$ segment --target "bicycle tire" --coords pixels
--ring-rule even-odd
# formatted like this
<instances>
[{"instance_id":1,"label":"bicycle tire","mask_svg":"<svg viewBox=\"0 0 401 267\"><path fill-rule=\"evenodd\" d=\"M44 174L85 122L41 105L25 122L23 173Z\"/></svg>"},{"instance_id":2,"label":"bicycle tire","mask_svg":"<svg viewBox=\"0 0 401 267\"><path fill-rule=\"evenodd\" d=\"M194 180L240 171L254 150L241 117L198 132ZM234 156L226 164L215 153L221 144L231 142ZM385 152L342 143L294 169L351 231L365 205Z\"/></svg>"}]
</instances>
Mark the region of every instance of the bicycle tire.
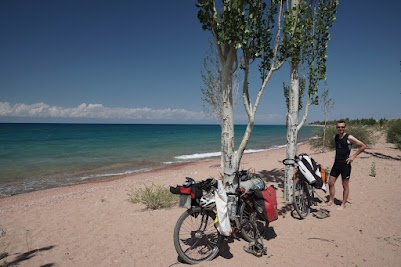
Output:
<instances>
[{"instance_id":1,"label":"bicycle tire","mask_svg":"<svg viewBox=\"0 0 401 267\"><path fill-rule=\"evenodd\" d=\"M214 212L209 210L200 210L192 208L184 212L178 219L174 229L174 234L173 236L175 249L181 259L189 264L196 264L205 261L211 260L216 257L219 252L219 248L222 238L220 234L214 225L214 220L216 216Z\"/></svg>"},{"instance_id":2,"label":"bicycle tire","mask_svg":"<svg viewBox=\"0 0 401 267\"><path fill-rule=\"evenodd\" d=\"M311 201L309 194L308 185L303 181L299 178L298 177L294 180L293 191L293 205L296 212L297 212L301 219L305 219L309 214L310 213Z\"/></svg>"},{"instance_id":3,"label":"bicycle tire","mask_svg":"<svg viewBox=\"0 0 401 267\"><path fill-rule=\"evenodd\" d=\"M268 225L269 224L265 222L257 219L257 214L255 210L244 202L242 202L240 208L240 214L239 212L240 219L241 231L241 235L243 239L249 242L251 242L255 241L255 237L254 226L255 224L259 232L259 236L264 236L266 230Z\"/></svg>"}]
</instances>

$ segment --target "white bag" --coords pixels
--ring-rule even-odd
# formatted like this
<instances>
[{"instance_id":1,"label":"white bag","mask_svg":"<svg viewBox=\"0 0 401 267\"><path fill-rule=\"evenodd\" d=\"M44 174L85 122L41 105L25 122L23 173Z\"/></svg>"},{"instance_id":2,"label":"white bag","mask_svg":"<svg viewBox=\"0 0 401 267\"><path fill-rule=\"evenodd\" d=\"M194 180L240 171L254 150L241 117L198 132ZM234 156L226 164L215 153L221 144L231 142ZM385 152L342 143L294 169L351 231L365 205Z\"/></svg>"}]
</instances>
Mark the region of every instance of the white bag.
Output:
<instances>
[{"instance_id":1,"label":"white bag","mask_svg":"<svg viewBox=\"0 0 401 267\"><path fill-rule=\"evenodd\" d=\"M326 191L326 186L322 181L321 173L315 160L306 154L301 154L298 159L297 161L299 168L300 173L304 176L309 183L310 184L317 188L322 189L325 193Z\"/></svg>"},{"instance_id":2,"label":"white bag","mask_svg":"<svg viewBox=\"0 0 401 267\"><path fill-rule=\"evenodd\" d=\"M320 172L319 174L317 173L316 164L313 159L312 159L307 155L301 155L298 160L297 162L299 167L300 172L302 173L304 177L308 180L309 184L314 184L316 181L316 176L320 176Z\"/></svg>"},{"instance_id":3,"label":"white bag","mask_svg":"<svg viewBox=\"0 0 401 267\"><path fill-rule=\"evenodd\" d=\"M221 234L225 236L230 236L231 232L231 227L228 213L227 196L223 185L219 179L218 182L217 190L215 190L215 197L217 213L218 222L217 223L217 228L220 233Z\"/></svg>"}]
</instances>

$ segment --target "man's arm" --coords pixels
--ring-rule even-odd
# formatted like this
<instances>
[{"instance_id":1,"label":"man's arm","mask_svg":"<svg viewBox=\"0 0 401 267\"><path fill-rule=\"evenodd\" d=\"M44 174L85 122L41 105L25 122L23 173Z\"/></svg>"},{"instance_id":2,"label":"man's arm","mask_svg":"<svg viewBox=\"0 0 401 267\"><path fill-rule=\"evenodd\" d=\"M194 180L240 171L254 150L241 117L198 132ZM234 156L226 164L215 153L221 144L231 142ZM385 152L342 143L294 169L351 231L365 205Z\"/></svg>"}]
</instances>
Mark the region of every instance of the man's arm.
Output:
<instances>
[{"instance_id":1,"label":"man's arm","mask_svg":"<svg viewBox=\"0 0 401 267\"><path fill-rule=\"evenodd\" d=\"M351 155L350 156L347 160L348 165L350 163L361 153L366 149L366 145L362 142L353 136L349 134L348 139L351 143L356 145L359 146L358 150L356 152Z\"/></svg>"}]
</instances>

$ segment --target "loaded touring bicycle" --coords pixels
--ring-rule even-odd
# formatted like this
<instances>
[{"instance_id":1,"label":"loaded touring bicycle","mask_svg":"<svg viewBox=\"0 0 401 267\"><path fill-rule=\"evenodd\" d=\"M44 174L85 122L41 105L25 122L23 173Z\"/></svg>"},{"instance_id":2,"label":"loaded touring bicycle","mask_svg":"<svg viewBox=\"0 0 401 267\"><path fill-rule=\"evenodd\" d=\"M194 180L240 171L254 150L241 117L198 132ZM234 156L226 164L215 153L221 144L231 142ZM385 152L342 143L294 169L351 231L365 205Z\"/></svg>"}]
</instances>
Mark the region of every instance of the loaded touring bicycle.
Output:
<instances>
[{"instance_id":1,"label":"loaded touring bicycle","mask_svg":"<svg viewBox=\"0 0 401 267\"><path fill-rule=\"evenodd\" d=\"M221 182L213 178L197 182L187 176L186 181L183 185L178 185L170 188L171 193L180 195L179 207L180 206L186 209L178 219L173 233L174 246L180 258L184 261L190 264L194 264L215 258L219 254L219 249L223 236L240 236L254 246L260 250L254 255L259 256L266 253L266 249L263 243L262 237L264 232L267 228L269 222L278 219L276 193L273 187L265 187L264 181L260 178L249 175L247 171L241 171L236 173L236 179L238 179L238 187L236 191L232 193L226 193Z\"/></svg>"},{"instance_id":2,"label":"loaded touring bicycle","mask_svg":"<svg viewBox=\"0 0 401 267\"><path fill-rule=\"evenodd\" d=\"M306 218L311 211L311 206L315 205L315 201L314 188L321 189L326 193L326 176L324 168L319 164L312 158L306 154L301 154L297 156L296 155L294 160L288 159L284 159L283 162L284 165L290 165L296 167L293 176L293 205L294 209L300 217L302 219Z\"/></svg>"}]
</instances>

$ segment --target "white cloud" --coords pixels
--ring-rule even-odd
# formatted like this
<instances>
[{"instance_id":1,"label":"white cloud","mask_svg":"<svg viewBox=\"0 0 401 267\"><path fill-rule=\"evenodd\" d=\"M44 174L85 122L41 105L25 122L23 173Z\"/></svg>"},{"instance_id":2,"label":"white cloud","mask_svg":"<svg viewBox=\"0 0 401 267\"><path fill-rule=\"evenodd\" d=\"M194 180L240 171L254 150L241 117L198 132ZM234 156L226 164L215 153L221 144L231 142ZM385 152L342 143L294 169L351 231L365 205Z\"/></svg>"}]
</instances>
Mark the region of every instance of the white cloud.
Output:
<instances>
[{"instance_id":1,"label":"white cloud","mask_svg":"<svg viewBox=\"0 0 401 267\"><path fill-rule=\"evenodd\" d=\"M163 123L218 123L215 119L206 115L202 112L196 112L183 109L177 109L169 108L165 109L139 108L113 108L107 107L101 104L89 104L83 103L75 107L68 107L52 106L45 103L25 104L21 103L11 104L8 102L0 102L0 121L4 122L15 121L25 122L29 121L42 122L74 122L78 121L83 122L111 122L115 121L127 123L144 123L148 122ZM281 123L285 121L285 114L265 114L261 113L256 115L256 123L261 124ZM248 122L247 116L241 112L235 114L235 122L243 124Z\"/></svg>"},{"instance_id":2,"label":"white cloud","mask_svg":"<svg viewBox=\"0 0 401 267\"><path fill-rule=\"evenodd\" d=\"M45 103L27 104L18 103L13 105L7 102L0 102L0 117L11 117L34 118L47 118L70 119L105 119L110 120L114 119L125 120L172 120L183 121L200 120L205 119L205 115L201 112L195 112L182 109L162 109L140 108L112 108L106 107L101 104L88 104L84 103L74 107L69 107L51 106Z\"/></svg>"}]
</instances>

